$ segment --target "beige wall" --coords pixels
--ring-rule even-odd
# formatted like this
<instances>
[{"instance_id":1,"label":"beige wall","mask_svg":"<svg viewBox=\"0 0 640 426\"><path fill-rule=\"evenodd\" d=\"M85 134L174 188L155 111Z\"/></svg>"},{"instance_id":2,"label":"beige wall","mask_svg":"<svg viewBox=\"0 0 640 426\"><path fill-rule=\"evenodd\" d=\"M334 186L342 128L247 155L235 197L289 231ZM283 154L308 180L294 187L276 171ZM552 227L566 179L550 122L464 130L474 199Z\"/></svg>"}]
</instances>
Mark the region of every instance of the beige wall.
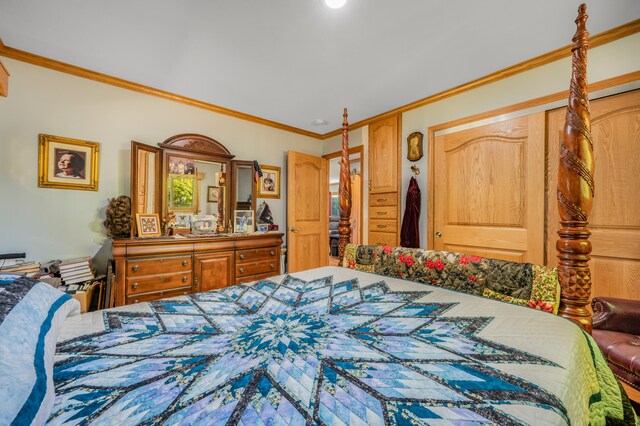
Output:
<instances>
[{"instance_id":1,"label":"beige wall","mask_svg":"<svg viewBox=\"0 0 640 426\"><path fill-rule=\"evenodd\" d=\"M107 199L130 193L130 140L154 145L175 134L190 132L207 135L224 144L238 159L257 160L261 163L282 167L281 199L267 199L277 223L283 230L286 222L286 173L285 160L288 149L321 156L323 142L306 137L103 84L4 58L3 62L11 74L9 98L0 98L0 141L2 164L0 168L0 252L26 251L29 259L41 261L95 254L105 240L102 223ZM99 185L98 192L37 188L38 137L40 133L93 141L101 143Z\"/></svg>"},{"instance_id":2,"label":"beige wall","mask_svg":"<svg viewBox=\"0 0 640 426\"><path fill-rule=\"evenodd\" d=\"M555 93L568 89L571 71L570 57L463 93L404 113L402 117L402 192L401 196L402 204L401 214L404 214L405 197L411 175L410 166L414 164L421 168L421 174L417 177L422 192L420 225L421 247L426 247L427 213L427 140L428 128L443 123ZM640 34L636 34L590 50L588 56L588 74L590 83L640 70ZM410 133L420 131L425 135L424 144L425 156L417 162L411 162L406 159L407 152L406 139ZM367 127L350 131L350 146L364 144L366 149L366 135L368 131ZM598 97L639 87L640 81L591 95ZM335 137L324 141L323 153L339 150L341 137ZM544 110L559 106L564 102L560 102L552 105L541 106L537 110ZM366 185L363 199L367 200ZM420 98L422 94L416 94L416 99Z\"/></svg>"}]
</instances>

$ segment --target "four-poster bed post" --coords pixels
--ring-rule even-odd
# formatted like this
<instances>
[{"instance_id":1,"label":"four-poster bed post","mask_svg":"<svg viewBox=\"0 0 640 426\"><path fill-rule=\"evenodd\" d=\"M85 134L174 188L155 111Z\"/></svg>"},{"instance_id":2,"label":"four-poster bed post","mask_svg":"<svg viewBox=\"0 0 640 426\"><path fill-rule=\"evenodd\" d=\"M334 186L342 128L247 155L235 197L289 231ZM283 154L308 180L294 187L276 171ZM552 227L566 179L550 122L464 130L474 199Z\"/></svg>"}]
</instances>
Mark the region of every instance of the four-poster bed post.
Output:
<instances>
[{"instance_id":1,"label":"four-poster bed post","mask_svg":"<svg viewBox=\"0 0 640 426\"><path fill-rule=\"evenodd\" d=\"M348 141L348 117L347 108L344 108L343 116L342 137L342 147L340 167L339 194L340 219L338 228L339 240L338 252L339 258L339 266L342 266L345 247L351 240L351 232L350 220L352 200L351 199L351 178Z\"/></svg>"},{"instance_id":2,"label":"four-poster bed post","mask_svg":"<svg viewBox=\"0 0 640 426\"><path fill-rule=\"evenodd\" d=\"M588 240L590 233L587 228L594 192L593 170L594 166L591 134L586 71L586 64L589 32L585 28L587 17L585 4L579 6L576 22L577 29L573 39L574 45L572 49L572 74L564 134L564 140L561 147L557 194L561 227L558 233L560 238L556 245L559 260L558 273L561 290L561 303L558 315L574 321L590 334L591 331L591 312L586 308L589 303L591 290L591 276L588 263L592 245ZM349 242L351 233L349 218L351 211L351 195L348 144L347 108L344 108L342 152L339 189L340 211L339 238L339 253L341 266L345 246Z\"/></svg>"},{"instance_id":3,"label":"four-poster bed post","mask_svg":"<svg viewBox=\"0 0 640 426\"><path fill-rule=\"evenodd\" d=\"M561 285L561 300L559 315L576 322L590 334L592 325L591 313L586 308L590 301L591 285L591 275L588 263L592 246L588 239L591 234L587 227L594 194L594 180L593 175L594 165L586 70L587 60L588 34L585 25L587 19L586 4L579 6L576 22L577 29L573 39L574 45L572 49L572 77L559 163L557 195L560 219L559 239L556 244L559 259L558 270L559 281Z\"/></svg>"}]
</instances>

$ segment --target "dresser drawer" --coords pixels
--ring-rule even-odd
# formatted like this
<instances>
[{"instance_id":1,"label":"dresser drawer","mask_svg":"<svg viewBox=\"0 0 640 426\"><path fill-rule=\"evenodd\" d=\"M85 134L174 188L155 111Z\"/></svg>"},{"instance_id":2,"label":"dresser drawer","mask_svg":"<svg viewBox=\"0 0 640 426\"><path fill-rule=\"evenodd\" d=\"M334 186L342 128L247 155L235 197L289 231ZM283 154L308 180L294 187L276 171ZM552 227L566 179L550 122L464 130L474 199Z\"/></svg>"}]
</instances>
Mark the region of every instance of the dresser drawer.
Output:
<instances>
[{"instance_id":1,"label":"dresser drawer","mask_svg":"<svg viewBox=\"0 0 640 426\"><path fill-rule=\"evenodd\" d=\"M275 259L277 254L277 249L273 247L271 248L250 249L244 250L238 250L236 253L236 259L235 257L236 264L244 262L258 261L259 260Z\"/></svg>"},{"instance_id":2,"label":"dresser drawer","mask_svg":"<svg viewBox=\"0 0 640 426\"><path fill-rule=\"evenodd\" d=\"M279 260L273 259L271 260L267 260L256 262L236 264L236 277L242 277L252 275L267 273L272 273L274 274L278 272L278 264Z\"/></svg>"},{"instance_id":3,"label":"dresser drawer","mask_svg":"<svg viewBox=\"0 0 640 426\"><path fill-rule=\"evenodd\" d=\"M153 293L149 293L127 297L126 304L131 304L136 303L147 302L155 300L185 295L193 293L191 287L186 287L188 288L176 289L169 291L162 291Z\"/></svg>"},{"instance_id":4,"label":"dresser drawer","mask_svg":"<svg viewBox=\"0 0 640 426\"><path fill-rule=\"evenodd\" d=\"M397 219L397 206L376 206L369 208L369 217L371 220L384 219Z\"/></svg>"},{"instance_id":5,"label":"dresser drawer","mask_svg":"<svg viewBox=\"0 0 640 426\"><path fill-rule=\"evenodd\" d=\"M369 206L397 206L397 192L389 192L391 193L387 193L369 194Z\"/></svg>"},{"instance_id":6,"label":"dresser drawer","mask_svg":"<svg viewBox=\"0 0 640 426\"><path fill-rule=\"evenodd\" d=\"M388 232L369 232L368 245L384 246L382 245L394 247L398 245L397 242L397 234Z\"/></svg>"},{"instance_id":7,"label":"dresser drawer","mask_svg":"<svg viewBox=\"0 0 640 426\"><path fill-rule=\"evenodd\" d=\"M191 256L182 256L180 257L152 258L153 259L135 259L127 260L127 277L153 275L161 273L166 273L188 271L190 272L192 268Z\"/></svg>"},{"instance_id":8,"label":"dresser drawer","mask_svg":"<svg viewBox=\"0 0 640 426\"><path fill-rule=\"evenodd\" d=\"M249 283L255 281L268 278L277 275L274 270L274 272L261 274L247 276L245 277L236 278L235 283L236 285L239 284Z\"/></svg>"},{"instance_id":9,"label":"dresser drawer","mask_svg":"<svg viewBox=\"0 0 640 426\"><path fill-rule=\"evenodd\" d=\"M371 219L369 222L369 228L370 232L384 232L397 233L397 220L375 220Z\"/></svg>"},{"instance_id":10,"label":"dresser drawer","mask_svg":"<svg viewBox=\"0 0 640 426\"><path fill-rule=\"evenodd\" d=\"M128 296L136 294L145 293L164 290L168 290L192 285L191 275L191 271L185 271L187 272L170 273L141 277L128 277L126 280L126 291Z\"/></svg>"}]
</instances>

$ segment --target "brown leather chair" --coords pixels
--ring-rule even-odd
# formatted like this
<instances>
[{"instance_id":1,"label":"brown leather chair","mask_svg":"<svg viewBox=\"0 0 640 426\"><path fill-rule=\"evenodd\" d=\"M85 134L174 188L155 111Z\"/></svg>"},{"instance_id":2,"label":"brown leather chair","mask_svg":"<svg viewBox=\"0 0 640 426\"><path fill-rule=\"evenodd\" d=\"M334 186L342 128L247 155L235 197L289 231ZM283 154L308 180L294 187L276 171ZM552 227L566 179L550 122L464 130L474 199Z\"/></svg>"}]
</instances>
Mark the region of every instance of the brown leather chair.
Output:
<instances>
[{"instance_id":1,"label":"brown leather chair","mask_svg":"<svg viewBox=\"0 0 640 426\"><path fill-rule=\"evenodd\" d=\"M597 297L592 300L593 313L593 337L604 354L614 374L625 384L635 409L640 413L640 300L630 300L605 297Z\"/></svg>"}]
</instances>

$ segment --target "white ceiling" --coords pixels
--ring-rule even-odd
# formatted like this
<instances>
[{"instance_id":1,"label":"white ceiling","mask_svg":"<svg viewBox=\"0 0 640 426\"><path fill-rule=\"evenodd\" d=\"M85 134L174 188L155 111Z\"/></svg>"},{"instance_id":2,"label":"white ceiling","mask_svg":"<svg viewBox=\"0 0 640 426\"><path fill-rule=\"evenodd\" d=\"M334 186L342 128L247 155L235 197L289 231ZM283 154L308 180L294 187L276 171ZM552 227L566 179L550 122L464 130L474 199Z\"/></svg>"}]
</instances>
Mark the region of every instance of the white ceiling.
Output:
<instances>
[{"instance_id":1,"label":"white ceiling","mask_svg":"<svg viewBox=\"0 0 640 426\"><path fill-rule=\"evenodd\" d=\"M451 88L569 44L575 30L574 21L579 1L557 0L516 1L512 0L349 0L344 8L335 10L325 7L320 0L0 0L0 38L7 46L299 128L318 133L327 133L341 126L342 107L349 107L350 123L362 120ZM640 0L587 0L589 32L596 34L640 18ZM330 123L321 127L311 125L317 118Z\"/></svg>"}]
</instances>

